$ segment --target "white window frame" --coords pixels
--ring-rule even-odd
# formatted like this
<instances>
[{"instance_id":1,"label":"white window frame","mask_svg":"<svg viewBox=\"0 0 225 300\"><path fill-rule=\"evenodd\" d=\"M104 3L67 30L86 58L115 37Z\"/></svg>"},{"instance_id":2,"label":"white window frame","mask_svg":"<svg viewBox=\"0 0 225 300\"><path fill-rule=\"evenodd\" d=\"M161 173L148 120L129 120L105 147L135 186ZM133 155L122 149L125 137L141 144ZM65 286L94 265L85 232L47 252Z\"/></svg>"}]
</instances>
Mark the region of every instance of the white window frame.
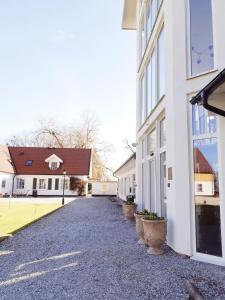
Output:
<instances>
[{"instance_id":1,"label":"white window frame","mask_svg":"<svg viewBox=\"0 0 225 300\"><path fill-rule=\"evenodd\" d=\"M16 186L18 190L23 190L25 187L25 179L21 178L17 178L17 181Z\"/></svg>"},{"instance_id":2,"label":"white window frame","mask_svg":"<svg viewBox=\"0 0 225 300\"><path fill-rule=\"evenodd\" d=\"M39 178L38 183L38 189L41 190L46 190L46 179L42 178Z\"/></svg>"},{"instance_id":3,"label":"white window frame","mask_svg":"<svg viewBox=\"0 0 225 300\"><path fill-rule=\"evenodd\" d=\"M203 135L195 136L193 134L193 121L192 106L189 102L195 94L189 96L188 106L189 124L189 137L190 143L189 147L190 151L189 150L190 156L190 183L191 197L190 201L191 205L191 230L192 240L191 238L192 244L192 258L198 260L205 262L210 262L214 264L217 264L225 266L225 218L224 209L225 205L224 200L224 195L222 191L222 186L223 184L222 179L222 175L223 169L219 153L221 153L221 149L219 135L220 137L219 120L216 115L216 122L217 130L215 134L208 133ZM211 139L213 138L217 138L218 156L218 171L219 175L218 177L219 181L220 193L221 197L220 202L220 207L221 229L221 235L222 253L222 257L219 257L208 254L198 253L196 247L196 230L195 207L195 188L194 169L194 165L193 144L195 140L206 139Z\"/></svg>"}]
</instances>

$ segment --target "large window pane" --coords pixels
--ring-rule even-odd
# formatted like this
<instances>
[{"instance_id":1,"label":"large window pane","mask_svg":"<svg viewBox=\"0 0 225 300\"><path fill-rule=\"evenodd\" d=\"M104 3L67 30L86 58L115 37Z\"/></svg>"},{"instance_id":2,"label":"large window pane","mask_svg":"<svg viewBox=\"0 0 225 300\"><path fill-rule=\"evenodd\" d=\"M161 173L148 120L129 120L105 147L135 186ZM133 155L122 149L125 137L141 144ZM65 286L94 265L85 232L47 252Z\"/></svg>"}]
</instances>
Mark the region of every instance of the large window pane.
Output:
<instances>
[{"instance_id":1,"label":"large window pane","mask_svg":"<svg viewBox=\"0 0 225 300\"><path fill-rule=\"evenodd\" d=\"M165 123L165 119L163 119L160 123L160 147L164 147L166 144L166 132Z\"/></svg>"},{"instance_id":2,"label":"large window pane","mask_svg":"<svg viewBox=\"0 0 225 300\"><path fill-rule=\"evenodd\" d=\"M157 146L157 138L156 129L154 129L147 137L147 154L151 156L154 156L156 154Z\"/></svg>"},{"instance_id":3,"label":"large window pane","mask_svg":"<svg viewBox=\"0 0 225 300\"><path fill-rule=\"evenodd\" d=\"M152 108L153 110L156 104L157 93L156 84L157 83L156 76L156 57L155 50L152 55L152 82L151 86L152 90Z\"/></svg>"},{"instance_id":4,"label":"large window pane","mask_svg":"<svg viewBox=\"0 0 225 300\"><path fill-rule=\"evenodd\" d=\"M152 87L151 89L152 81L152 61L150 60L147 67L147 115L149 115L151 113L152 109Z\"/></svg>"},{"instance_id":5,"label":"large window pane","mask_svg":"<svg viewBox=\"0 0 225 300\"><path fill-rule=\"evenodd\" d=\"M140 49L141 59L145 51L146 45L146 41L145 26L145 19L144 14L141 20L140 29Z\"/></svg>"},{"instance_id":6,"label":"large window pane","mask_svg":"<svg viewBox=\"0 0 225 300\"><path fill-rule=\"evenodd\" d=\"M140 113L141 124L139 125L142 125L145 120L146 116L146 90L145 79L145 75L144 75L141 80L140 84L141 86L140 85L141 97L141 115Z\"/></svg>"},{"instance_id":7,"label":"large window pane","mask_svg":"<svg viewBox=\"0 0 225 300\"><path fill-rule=\"evenodd\" d=\"M158 98L160 99L165 93L165 55L164 38L164 30L162 30L158 40L158 77L158 91L159 93Z\"/></svg>"},{"instance_id":8,"label":"large window pane","mask_svg":"<svg viewBox=\"0 0 225 300\"><path fill-rule=\"evenodd\" d=\"M212 13L211 0L190 0L190 30L191 64L191 74L193 75L197 74L213 69L214 65L214 57L213 40L212 17Z\"/></svg>"},{"instance_id":9,"label":"large window pane","mask_svg":"<svg viewBox=\"0 0 225 300\"><path fill-rule=\"evenodd\" d=\"M212 138L210 139L202 139L194 141L194 168L195 206L196 228L196 244L197 252L218 256L222 256L221 236L220 215L220 195L219 191L218 168L217 138Z\"/></svg>"},{"instance_id":10,"label":"large window pane","mask_svg":"<svg viewBox=\"0 0 225 300\"><path fill-rule=\"evenodd\" d=\"M214 114L207 110L205 110L203 106L194 105L193 108L193 117L192 115L193 123L193 135L196 136L208 134L212 134L216 132L217 128L216 127L216 117Z\"/></svg>"}]
</instances>

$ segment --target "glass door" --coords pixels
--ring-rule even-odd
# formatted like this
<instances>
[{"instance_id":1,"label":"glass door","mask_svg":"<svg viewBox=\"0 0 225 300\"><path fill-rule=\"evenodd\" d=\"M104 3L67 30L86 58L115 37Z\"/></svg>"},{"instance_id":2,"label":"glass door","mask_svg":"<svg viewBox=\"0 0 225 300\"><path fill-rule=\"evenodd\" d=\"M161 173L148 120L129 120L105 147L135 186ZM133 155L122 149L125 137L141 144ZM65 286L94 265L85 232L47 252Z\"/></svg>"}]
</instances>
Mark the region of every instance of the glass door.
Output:
<instances>
[{"instance_id":1,"label":"glass door","mask_svg":"<svg viewBox=\"0 0 225 300\"><path fill-rule=\"evenodd\" d=\"M194 166L193 170L194 184L195 223L196 237L196 252L221 257L222 255L221 228L220 199L219 177L218 160L216 117L202 107L197 105L193 107L193 150Z\"/></svg>"}]
</instances>

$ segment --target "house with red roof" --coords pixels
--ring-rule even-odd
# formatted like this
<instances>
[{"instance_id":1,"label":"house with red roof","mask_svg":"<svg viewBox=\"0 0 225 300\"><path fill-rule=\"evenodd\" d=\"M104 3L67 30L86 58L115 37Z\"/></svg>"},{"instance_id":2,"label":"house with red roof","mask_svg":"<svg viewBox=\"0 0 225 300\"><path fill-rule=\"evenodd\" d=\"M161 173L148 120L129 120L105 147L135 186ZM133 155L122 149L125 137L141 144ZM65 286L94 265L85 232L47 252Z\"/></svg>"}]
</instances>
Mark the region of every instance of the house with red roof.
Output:
<instances>
[{"instance_id":1,"label":"house with red roof","mask_svg":"<svg viewBox=\"0 0 225 300\"><path fill-rule=\"evenodd\" d=\"M88 179L91 175L92 155L91 149L63 148L24 147L8 147L8 151L10 159L10 163L13 169L14 176L12 183L11 194L18 195L23 195L30 196L36 194L39 196L61 196L64 188L65 196L75 196L81 194L73 183L78 182L83 183L83 189L82 194L87 194Z\"/></svg>"}]
</instances>

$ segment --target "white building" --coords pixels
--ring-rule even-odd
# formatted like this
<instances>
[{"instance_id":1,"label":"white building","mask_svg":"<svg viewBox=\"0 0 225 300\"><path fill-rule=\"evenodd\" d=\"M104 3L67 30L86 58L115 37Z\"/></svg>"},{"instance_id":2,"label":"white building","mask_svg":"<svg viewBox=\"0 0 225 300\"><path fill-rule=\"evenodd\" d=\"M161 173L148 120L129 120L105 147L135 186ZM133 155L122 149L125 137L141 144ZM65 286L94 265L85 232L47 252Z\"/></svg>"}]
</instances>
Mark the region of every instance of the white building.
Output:
<instances>
[{"instance_id":1,"label":"white building","mask_svg":"<svg viewBox=\"0 0 225 300\"><path fill-rule=\"evenodd\" d=\"M91 149L61 148L50 148L28 147L8 147L11 161L14 168L14 173L13 180L11 184L11 194L19 196L25 195L29 196L34 194L36 191L38 196L62 196L64 189L65 196L75 196L79 194L78 190L73 188L79 181L84 183L82 194L87 194L88 183L88 179L91 175Z\"/></svg>"},{"instance_id":2,"label":"white building","mask_svg":"<svg viewBox=\"0 0 225 300\"><path fill-rule=\"evenodd\" d=\"M118 178L118 197L122 199L122 200L126 200L126 197L130 195L135 195L135 191L136 185L135 181L136 179L136 173L135 175L136 169L136 154L134 154L127 159L114 173L114 176Z\"/></svg>"},{"instance_id":3,"label":"white building","mask_svg":"<svg viewBox=\"0 0 225 300\"><path fill-rule=\"evenodd\" d=\"M97 181L93 182L93 181L91 182L92 188L92 196L116 196L117 194L117 181Z\"/></svg>"},{"instance_id":4,"label":"white building","mask_svg":"<svg viewBox=\"0 0 225 300\"><path fill-rule=\"evenodd\" d=\"M136 200L140 208L146 208L156 212L168 218L168 229L167 242L169 246L179 253L185 254L199 260L221 264L225 264L225 137L225 120L224 116L225 100L225 71L222 72L225 66L225 45L224 41L225 31L225 1L221 0L125 0L123 18L123 29L136 29L137 35L137 165L136 171L137 177L137 185ZM206 174L204 170L204 160L206 160L211 167L207 174L208 188L211 181L211 195L195 193L197 183L199 190L201 182L194 182L207 177L195 174ZM199 159L198 152L206 159L203 160ZM219 106L220 110L214 108L214 105ZM192 104L189 102L193 98Z\"/></svg>"},{"instance_id":5,"label":"white building","mask_svg":"<svg viewBox=\"0 0 225 300\"><path fill-rule=\"evenodd\" d=\"M0 145L0 195L3 196L11 195L12 191L12 186L14 175L14 171L13 167L11 163L11 160L8 149L6 146Z\"/></svg>"}]
</instances>

